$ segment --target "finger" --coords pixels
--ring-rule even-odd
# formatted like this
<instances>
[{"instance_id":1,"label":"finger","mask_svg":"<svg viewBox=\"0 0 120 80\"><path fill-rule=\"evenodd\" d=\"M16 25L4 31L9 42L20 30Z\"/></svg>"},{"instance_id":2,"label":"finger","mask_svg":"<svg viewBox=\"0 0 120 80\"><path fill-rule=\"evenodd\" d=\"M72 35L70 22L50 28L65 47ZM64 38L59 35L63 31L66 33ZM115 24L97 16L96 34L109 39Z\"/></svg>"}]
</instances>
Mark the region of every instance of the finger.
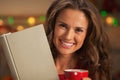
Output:
<instances>
[{"instance_id":1,"label":"finger","mask_svg":"<svg viewBox=\"0 0 120 80\"><path fill-rule=\"evenodd\" d=\"M87 78L83 78L82 80L93 80L91 78L85 77Z\"/></svg>"}]
</instances>

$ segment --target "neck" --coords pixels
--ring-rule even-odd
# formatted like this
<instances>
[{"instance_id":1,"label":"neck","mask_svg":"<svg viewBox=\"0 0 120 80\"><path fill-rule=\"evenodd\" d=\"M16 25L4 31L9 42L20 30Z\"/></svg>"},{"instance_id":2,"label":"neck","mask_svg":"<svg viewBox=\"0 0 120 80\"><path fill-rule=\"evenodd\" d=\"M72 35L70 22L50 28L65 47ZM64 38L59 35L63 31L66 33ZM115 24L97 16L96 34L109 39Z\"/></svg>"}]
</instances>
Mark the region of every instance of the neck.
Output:
<instances>
[{"instance_id":1,"label":"neck","mask_svg":"<svg viewBox=\"0 0 120 80\"><path fill-rule=\"evenodd\" d=\"M73 56L60 56L56 58L55 62L57 70L59 74L63 74L65 69L68 69L76 67L75 66L76 61Z\"/></svg>"}]
</instances>

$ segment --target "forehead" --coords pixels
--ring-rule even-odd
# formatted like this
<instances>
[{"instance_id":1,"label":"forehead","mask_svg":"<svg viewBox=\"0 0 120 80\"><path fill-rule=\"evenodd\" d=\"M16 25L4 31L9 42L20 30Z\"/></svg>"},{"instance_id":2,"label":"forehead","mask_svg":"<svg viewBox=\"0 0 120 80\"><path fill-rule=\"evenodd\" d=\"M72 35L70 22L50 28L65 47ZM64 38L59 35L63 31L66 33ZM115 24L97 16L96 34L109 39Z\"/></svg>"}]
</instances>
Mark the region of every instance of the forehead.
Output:
<instances>
[{"instance_id":1,"label":"forehead","mask_svg":"<svg viewBox=\"0 0 120 80\"><path fill-rule=\"evenodd\" d=\"M61 11L60 12L57 17L58 18L68 18L66 17L71 18L75 18L84 19L88 20L84 12L80 10L69 8L67 8Z\"/></svg>"},{"instance_id":2,"label":"forehead","mask_svg":"<svg viewBox=\"0 0 120 80\"><path fill-rule=\"evenodd\" d=\"M80 26L87 26L88 24L88 20L84 12L79 10L68 8L63 10L62 10L58 16L57 19L57 21L64 21L64 22L69 24L72 25L74 24Z\"/></svg>"},{"instance_id":3,"label":"forehead","mask_svg":"<svg viewBox=\"0 0 120 80\"><path fill-rule=\"evenodd\" d=\"M73 12L78 13L76 14L83 13L85 16L85 14L82 10L71 8L64 8L66 9L61 9L63 10L59 11L58 16L61 14L63 14L67 13L67 15L70 14L72 14L68 12Z\"/></svg>"}]
</instances>

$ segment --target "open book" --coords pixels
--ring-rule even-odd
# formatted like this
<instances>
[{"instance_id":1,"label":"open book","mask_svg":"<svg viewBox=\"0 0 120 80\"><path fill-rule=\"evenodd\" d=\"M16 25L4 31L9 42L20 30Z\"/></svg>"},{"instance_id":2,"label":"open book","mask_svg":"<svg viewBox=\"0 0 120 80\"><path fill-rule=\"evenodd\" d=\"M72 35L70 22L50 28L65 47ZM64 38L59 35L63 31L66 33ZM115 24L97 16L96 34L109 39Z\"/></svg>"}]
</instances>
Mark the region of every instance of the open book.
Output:
<instances>
[{"instance_id":1,"label":"open book","mask_svg":"<svg viewBox=\"0 0 120 80\"><path fill-rule=\"evenodd\" d=\"M43 25L42 24L29 28L17 32L4 34L0 36L0 45L1 45L8 62L12 75L14 79L15 80L59 80L58 77L58 75L55 66L54 62L49 46L46 35L44 29Z\"/></svg>"}]
</instances>

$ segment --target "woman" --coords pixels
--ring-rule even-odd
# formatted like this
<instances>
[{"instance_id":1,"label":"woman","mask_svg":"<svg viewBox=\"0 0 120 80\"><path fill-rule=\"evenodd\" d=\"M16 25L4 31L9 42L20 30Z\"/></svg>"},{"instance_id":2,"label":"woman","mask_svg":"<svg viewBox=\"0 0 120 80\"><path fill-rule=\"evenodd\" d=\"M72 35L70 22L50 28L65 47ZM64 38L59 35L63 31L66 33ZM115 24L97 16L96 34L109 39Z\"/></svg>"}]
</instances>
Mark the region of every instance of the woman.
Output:
<instances>
[{"instance_id":1,"label":"woman","mask_svg":"<svg viewBox=\"0 0 120 80\"><path fill-rule=\"evenodd\" d=\"M54 59L55 63L60 79L60 80L64 80L64 70L67 69L75 69L73 68L80 69L87 69L89 72L89 77L91 78L83 78L86 80L91 80L89 79L96 80L111 80L110 70L110 66L108 52L108 39L103 29L103 25L101 21L100 20L100 16L99 12L93 4L88 0L55 0L48 10L47 13L46 17L47 17L46 21L46 25L47 29L46 32L51 49Z\"/></svg>"}]
</instances>

